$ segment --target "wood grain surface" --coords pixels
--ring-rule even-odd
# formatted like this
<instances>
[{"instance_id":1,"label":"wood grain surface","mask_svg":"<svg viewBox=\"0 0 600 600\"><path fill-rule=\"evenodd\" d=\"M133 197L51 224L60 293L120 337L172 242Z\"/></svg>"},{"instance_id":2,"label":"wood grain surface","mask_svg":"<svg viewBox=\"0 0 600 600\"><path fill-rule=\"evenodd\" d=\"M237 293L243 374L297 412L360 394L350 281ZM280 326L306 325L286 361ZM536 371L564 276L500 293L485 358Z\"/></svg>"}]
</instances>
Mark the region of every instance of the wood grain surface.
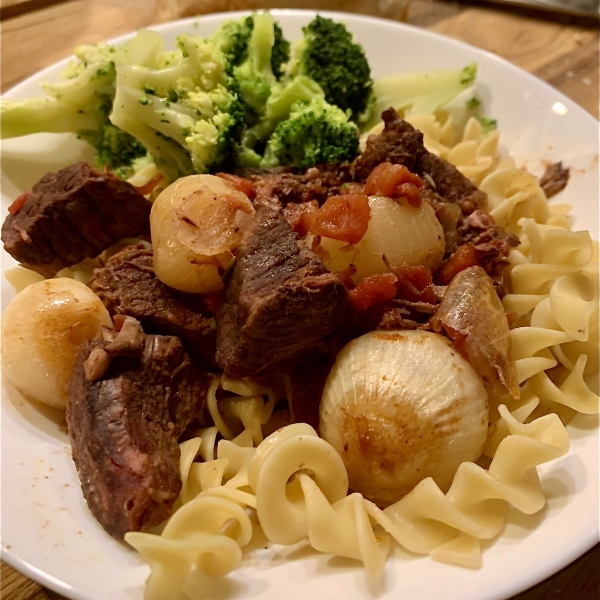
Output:
<instances>
[{"instance_id":1,"label":"wood grain surface","mask_svg":"<svg viewBox=\"0 0 600 600\"><path fill-rule=\"evenodd\" d=\"M597 25L583 23L570 17L538 14L527 11L514 12L502 7L437 0L412 0L407 15L408 22L466 42L499 55L546 81L570 97L593 115L598 116L599 76L598 71L599 53ZM74 45L104 40L156 22L158 14L156 0L73 0L66 2L58 0L6 0L2 3L1 76L2 93L37 71L69 55ZM598 600L600 596L600 546L596 546L562 571L528 591L516 596L514 600ZM0 597L4 600L62 600L61 596L42 588L2 562L0 578ZM373 0L352 3L357 12L373 13Z\"/></svg>"}]
</instances>

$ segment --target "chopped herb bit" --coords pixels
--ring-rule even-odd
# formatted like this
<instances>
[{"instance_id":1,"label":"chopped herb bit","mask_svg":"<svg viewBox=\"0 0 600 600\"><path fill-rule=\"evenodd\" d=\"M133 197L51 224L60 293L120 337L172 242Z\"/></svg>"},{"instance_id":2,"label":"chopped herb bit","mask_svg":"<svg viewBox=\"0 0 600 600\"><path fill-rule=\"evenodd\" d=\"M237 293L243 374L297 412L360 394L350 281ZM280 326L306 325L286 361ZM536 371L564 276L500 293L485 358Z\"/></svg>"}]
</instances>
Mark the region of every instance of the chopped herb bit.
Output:
<instances>
[{"instance_id":1,"label":"chopped herb bit","mask_svg":"<svg viewBox=\"0 0 600 600\"><path fill-rule=\"evenodd\" d=\"M478 107L481 103L481 100L477 97L475 96L466 102L466 108L469 110L473 110Z\"/></svg>"},{"instance_id":2,"label":"chopped herb bit","mask_svg":"<svg viewBox=\"0 0 600 600\"><path fill-rule=\"evenodd\" d=\"M139 103L144 106L146 106L151 103L150 102L148 98L144 96L145 97L140 98Z\"/></svg>"},{"instance_id":3,"label":"chopped herb bit","mask_svg":"<svg viewBox=\"0 0 600 600\"><path fill-rule=\"evenodd\" d=\"M493 130L497 128L497 120L486 117L479 117L478 120L482 128L483 133L486 134Z\"/></svg>"},{"instance_id":4,"label":"chopped herb bit","mask_svg":"<svg viewBox=\"0 0 600 600\"><path fill-rule=\"evenodd\" d=\"M170 120L165 119L161 119L160 123L161 121L161 123L165 123L169 124L170 122Z\"/></svg>"}]
</instances>

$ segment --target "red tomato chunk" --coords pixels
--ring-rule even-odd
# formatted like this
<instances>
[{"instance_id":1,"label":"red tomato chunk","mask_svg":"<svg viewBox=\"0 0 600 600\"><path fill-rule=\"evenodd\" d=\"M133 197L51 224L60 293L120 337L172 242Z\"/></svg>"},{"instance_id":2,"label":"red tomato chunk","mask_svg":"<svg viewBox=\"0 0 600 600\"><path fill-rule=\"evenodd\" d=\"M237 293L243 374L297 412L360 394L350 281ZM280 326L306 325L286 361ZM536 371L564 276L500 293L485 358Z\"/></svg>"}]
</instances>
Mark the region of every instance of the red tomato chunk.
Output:
<instances>
[{"instance_id":1,"label":"red tomato chunk","mask_svg":"<svg viewBox=\"0 0 600 600\"><path fill-rule=\"evenodd\" d=\"M372 171L367 180L365 187L365 193L368 195L377 195L392 198L405 197L410 205L416 207L420 206L421 202L420 190L424 185L423 180L417 175L410 172L404 165L392 164L388 162L384 162L379 165Z\"/></svg>"},{"instance_id":2,"label":"red tomato chunk","mask_svg":"<svg viewBox=\"0 0 600 600\"><path fill-rule=\"evenodd\" d=\"M284 215L292 227L294 231L302 237L306 237L313 225L317 216L318 206L317 200L301 203L288 203L284 210Z\"/></svg>"},{"instance_id":3,"label":"red tomato chunk","mask_svg":"<svg viewBox=\"0 0 600 600\"><path fill-rule=\"evenodd\" d=\"M448 285L455 276L462 271L470 267L478 265L478 259L477 252L474 246L470 244L464 244L457 249L447 262L441 269L439 273L439 282L443 285Z\"/></svg>"},{"instance_id":4,"label":"red tomato chunk","mask_svg":"<svg viewBox=\"0 0 600 600\"><path fill-rule=\"evenodd\" d=\"M349 292L353 304L356 310L365 310L376 304L395 298L397 291L396 287L397 277L392 273L385 273L366 277L357 285L355 289Z\"/></svg>"},{"instance_id":5,"label":"red tomato chunk","mask_svg":"<svg viewBox=\"0 0 600 600\"><path fill-rule=\"evenodd\" d=\"M234 188L243 193L251 200L255 197L255 192L253 184L248 180L244 178L240 177L236 175L225 173L217 173L216 175L232 184Z\"/></svg>"},{"instance_id":6,"label":"red tomato chunk","mask_svg":"<svg viewBox=\"0 0 600 600\"><path fill-rule=\"evenodd\" d=\"M153 192L157 185L163 180L163 176L160 172L153 177L145 184L141 186L134 186L140 194L145 196Z\"/></svg>"},{"instance_id":7,"label":"red tomato chunk","mask_svg":"<svg viewBox=\"0 0 600 600\"><path fill-rule=\"evenodd\" d=\"M31 191L27 191L19 196L15 200L8 208L8 212L13 215L17 214L21 210L25 203L32 193Z\"/></svg>"},{"instance_id":8,"label":"red tomato chunk","mask_svg":"<svg viewBox=\"0 0 600 600\"><path fill-rule=\"evenodd\" d=\"M404 265L394 268L394 272L398 279L397 285L398 293L398 297L404 300L415 302L420 301L432 303L437 303L437 298L434 292L433 280L431 271L427 267L421 266Z\"/></svg>"},{"instance_id":9,"label":"red tomato chunk","mask_svg":"<svg viewBox=\"0 0 600 600\"><path fill-rule=\"evenodd\" d=\"M364 236L367 230L370 216L370 210L367 196L360 194L349 194L330 197L316 213L316 218L312 227L312 232L317 235L353 244L358 243Z\"/></svg>"}]
</instances>

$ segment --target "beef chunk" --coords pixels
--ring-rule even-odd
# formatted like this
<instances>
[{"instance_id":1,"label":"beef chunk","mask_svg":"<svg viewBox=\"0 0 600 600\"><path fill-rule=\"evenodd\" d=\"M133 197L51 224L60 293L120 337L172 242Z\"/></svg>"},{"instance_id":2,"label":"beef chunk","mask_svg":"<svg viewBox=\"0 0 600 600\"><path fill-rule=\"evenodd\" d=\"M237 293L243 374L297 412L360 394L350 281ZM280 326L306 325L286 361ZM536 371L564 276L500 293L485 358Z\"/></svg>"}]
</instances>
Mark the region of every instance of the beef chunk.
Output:
<instances>
[{"instance_id":1,"label":"beef chunk","mask_svg":"<svg viewBox=\"0 0 600 600\"><path fill-rule=\"evenodd\" d=\"M399 116L392 107L381 114L385 124L384 132L369 137L365 150L354 162L354 176L357 181L365 181L374 168L383 162L405 165L410 171L419 175L426 181L433 181L435 190L444 201L459 204L465 213L471 212L476 208L484 208L486 203L486 195L482 192L451 164L427 151L423 143L423 134Z\"/></svg>"},{"instance_id":2,"label":"beef chunk","mask_svg":"<svg viewBox=\"0 0 600 600\"><path fill-rule=\"evenodd\" d=\"M554 164L548 165L544 174L540 179L540 185L549 199L564 189L568 183L570 172L568 168L563 168L562 161Z\"/></svg>"},{"instance_id":3,"label":"beef chunk","mask_svg":"<svg viewBox=\"0 0 600 600\"><path fill-rule=\"evenodd\" d=\"M63 268L75 264L88 257L95 257L122 238L149 234L150 229L149 220L151 205L132 185L111 174L95 169L84 163L78 163L54 173L48 173L33 188L21 206L15 205L2 227L2 238L5 250L26 267L48 277L52 277Z\"/></svg>"},{"instance_id":4,"label":"beef chunk","mask_svg":"<svg viewBox=\"0 0 600 600\"><path fill-rule=\"evenodd\" d=\"M180 454L177 439L201 408L206 394L206 377L195 370L181 343L176 337L143 335L136 357L132 355L132 345L120 344L128 349L123 356L113 347L109 355L109 342L97 340L86 343L80 352L70 388L70 396L67 408L67 420L73 456L80 477L83 493L91 511L107 532L118 540L128 531L144 531L158 525L169 517L181 489L179 464ZM86 372L86 361L104 351L111 360L104 374L92 381ZM119 334L113 343L119 344Z\"/></svg>"},{"instance_id":5,"label":"beef chunk","mask_svg":"<svg viewBox=\"0 0 600 600\"><path fill-rule=\"evenodd\" d=\"M313 348L350 319L351 307L349 296L345 287L303 243L280 212L262 206L257 212L257 224L246 236L237 253L237 260L226 294L225 301L218 315L217 361L227 374L234 377L245 377L263 373L276 366Z\"/></svg>"},{"instance_id":6,"label":"beef chunk","mask_svg":"<svg viewBox=\"0 0 600 600\"><path fill-rule=\"evenodd\" d=\"M181 293L163 284L154 274L152 249L141 245L128 247L111 257L103 268L95 270L89 287L100 297L112 316L118 314L127 315L139 320L146 332L167 335L174 335L180 338L189 351L200 358L206 366L214 366L216 347L216 321L207 310L201 297L197 295Z\"/></svg>"},{"instance_id":7,"label":"beef chunk","mask_svg":"<svg viewBox=\"0 0 600 600\"><path fill-rule=\"evenodd\" d=\"M300 203L315 200L322 205L330 196L340 194L342 185L352 183L352 178L349 165L331 165L310 168L304 173L298 173L292 170L279 168L270 170L259 170L247 171L243 174L253 183L257 198L276 198L284 206L291 202Z\"/></svg>"},{"instance_id":8,"label":"beef chunk","mask_svg":"<svg viewBox=\"0 0 600 600\"><path fill-rule=\"evenodd\" d=\"M478 262L492 279L500 298L506 293L504 282L503 271L508 263L507 259L512 248L520 244L518 237L505 231L495 223L494 219L490 214L480 210L476 210L460 222L458 230L463 243L473 244L477 253Z\"/></svg>"}]
</instances>

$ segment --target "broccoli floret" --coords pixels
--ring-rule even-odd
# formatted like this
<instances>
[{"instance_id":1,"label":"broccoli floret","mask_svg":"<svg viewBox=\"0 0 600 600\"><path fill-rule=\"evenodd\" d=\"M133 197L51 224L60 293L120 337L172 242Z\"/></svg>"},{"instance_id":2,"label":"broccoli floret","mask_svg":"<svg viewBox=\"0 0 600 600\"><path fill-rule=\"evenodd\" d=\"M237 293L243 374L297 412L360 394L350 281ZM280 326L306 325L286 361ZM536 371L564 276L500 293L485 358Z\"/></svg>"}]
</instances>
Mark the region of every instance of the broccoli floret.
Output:
<instances>
[{"instance_id":1,"label":"broccoli floret","mask_svg":"<svg viewBox=\"0 0 600 600\"><path fill-rule=\"evenodd\" d=\"M271 63L273 72L276 78L280 80L284 73L285 64L290 60L290 42L285 39L281 28L276 21L274 24L274 43L272 51Z\"/></svg>"},{"instance_id":2,"label":"broccoli floret","mask_svg":"<svg viewBox=\"0 0 600 600\"><path fill-rule=\"evenodd\" d=\"M288 75L292 78L302 74L314 79L324 90L326 101L346 111L350 109L352 120L358 120L363 112L368 108L373 86L370 67L362 47L353 41L353 37L344 25L318 15L307 27L303 28L304 37L294 49L288 69Z\"/></svg>"},{"instance_id":3,"label":"broccoli floret","mask_svg":"<svg viewBox=\"0 0 600 600\"><path fill-rule=\"evenodd\" d=\"M117 89L111 121L115 125L137 138L153 156L157 166L169 181L194 173L208 173L231 168L236 162L238 144L245 126L244 109L226 72L226 61L222 52L210 42L184 35L177 38L176 51L169 53L155 51L152 58L145 61L145 66L122 64L117 67Z\"/></svg>"},{"instance_id":4,"label":"broccoli floret","mask_svg":"<svg viewBox=\"0 0 600 600\"><path fill-rule=\"evenodd\" d=\"M355 158L359 149L358 129L355 123L349 121L348 114L337 107L329 104L324 99L315 99L310 102L301 101L294 104L288 119L278 125L268 142L261 166L266 168L281 165L291 165L303 169L325 163L338 163Z\"/></svg>"},{"instance_id":5,"label":"broccoli floret","mask_svg":"<svg viewBox=\"0 0 600 600\"><path fill-rule=\"evenodd\" d=\"M274 21L269 13L265 12L254 16L254 25L247 49L247 56L243 62L233 70L234 77L239 87L242 100L251 113L256 117L260 116L271 93L272 86L277 82L271 64L272 50L275 38L274 29Z\"/></svg>"},{"instance_id":6,"label":"broccoli floret","mask_svg":"<svg viewBox=\"0 0 600 600\"><path fill-rule=\"evenodd\" d=\"M97 129L107 122L107 116L110 112L115 88L115 75L114 48L100 44L96 46L82 46L75 49L76 61L72 61L61 75L61 81L54 83L43 83L42 87L51 99L11 100L2 100L2 138L8 138L42 132L55 133Z\"/></svg>"},{"instance_id":7,"label":"broccoli floret","mask_svg":"<svg viewBox=\"0 0 600 600\"><path fill-rule=\"evenodd\" d=\"M8 138L43 132L50 133L74 132L97 149L96 164L114 169L127 166L135 159L147 153L136 139L111 124L108 117L111 111L115 92L116 66L118 51L113 47L103 44L93 46L82 46L75 49L76 61L72 61L63 73L61 81L54 83L44 83L43 88L51 98L12 101L4 100L1 106L2 138Z\"/></svg>"},{"instance_id":8,"label":"broccoli floret","mask_svg":"<svg viewBox=\"0 0 600 600\"><path fill-rule=\"evenodd\" d=\"M128 180L140 171L152 165L155 167L152 157L148 154L144 154L144 155L133 160L129 165L120 167L113 170L114 174L123 179Z\"/></svg>"},{"instance_id":9,"label":"broccoli floret","mask_svg":"<svg viewBox=\"0 0 600 600\"><path fill-rule=\"evenodd\" d=\"M302 101L307 103L317 99L324 99L324 93L320 86L313 80L305 76L299 76L284 86L278 83L273 87L272 92L267 102L260 122L244 131L242 147L253 150L264 145L279 123L287 119L290 115L292 109L297 102Z\"/></svg>"},{"instance_id":10,"label":"broccoli floret","mask_svg":"<svg viewBox=\"0 0 600 600\"><path fill-rule=\"evenodd\" d=\"M137 159L146 155L147 151L141 143L133 137L112 124L108 123L102 125L97 129L79 131L78 137L86 141L96 148L97 152L95 159L96 166L101 167L107 167L113 170L129 166Z\"/></svg>"},{"instance_id":11,"label":"broccoli floret","mask_svg":"<svg viewBox=\"0 0 600 600\"><path fill-rule=\"evenodd\" d=\"M229 20L224 23L211 38L213 42L225 55L228 65L228 73L233 75L233 68L243 63L248 58L248 49L254 28L254 15L236 20ZM290 43L284 37L280 26L274 21L274 38L271 57L271 68L276 79L280 79L283 74L285 64L290 60Z\"/></svg>"}]
</instances>

